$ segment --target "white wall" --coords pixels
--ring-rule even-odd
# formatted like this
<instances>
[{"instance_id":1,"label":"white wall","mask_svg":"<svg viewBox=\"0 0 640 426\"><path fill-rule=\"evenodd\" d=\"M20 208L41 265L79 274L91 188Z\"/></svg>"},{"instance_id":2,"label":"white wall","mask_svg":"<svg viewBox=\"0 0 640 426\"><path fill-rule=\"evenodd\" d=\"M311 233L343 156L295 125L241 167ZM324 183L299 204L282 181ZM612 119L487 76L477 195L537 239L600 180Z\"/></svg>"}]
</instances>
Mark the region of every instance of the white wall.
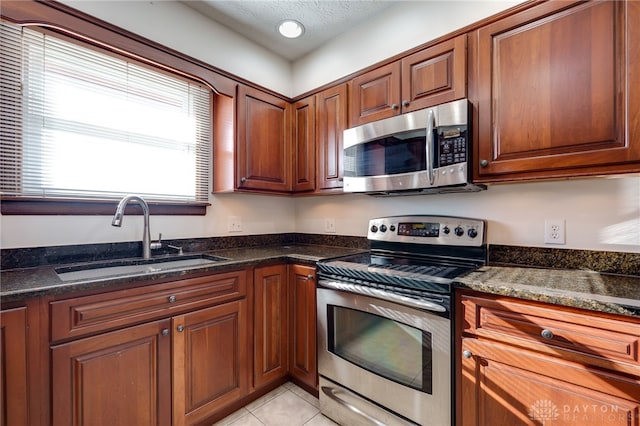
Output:
<instances>
[{"instance_id":1,"label":"white wall","mask_svg":"<svg viewBox=\"0 0 640 426\"><path fill-rule=\"evenodd\" d=\"M379 198L358 194L296 199L296 231L304 233L324 233L324 218L334 218L337 234L360 236L366 236L368 220L375 217L406 214L436 214L479 218L488 220L488 243L493 244L602 250L609 251L640 252L640 176L622 178L573 180L569 181L491 185L488 190L476 193L427 195ZM544 244L544 219L564 219L566 223L566 245Z\"/></svg>"},{"instance_id":2,"label":"white wall","mask_svg":"<svg viewBox=\"0 0 640 426\"><path fill-rule=\"evenodd\" d=\"M68 0L60 0L65 4L91 15L203 61L238 76L273 90L286 96L291 96L291 66L290 62L220 25L178 1L170 1Z\"/></svg>"},{"instance_id":3,"label":"white wall","mask_svg":"<svg viewBox=\"0 0 640 426\"><path fill-rule=\"evenodd\" d=\"M209 197L212 204L207 210L207 216L150 216L151 237L155 240L161 232L164 239L192 238L293 232L295 217L295 200L290 197L268 196L248 194L224 194ZM0 240L2 248L11 248L135 241L142 238L142 216L125 217L121 228L111 226L112 216L12 216L2 215L0 219ZM242 232L228 233L228 216L238 216L242 223Z\"/></svg>"},{"instance_id":4,"label":"white wall","mask_svg":"<svg viewBox=\"0 0 640 426\"><path fill-rule=\"evenodd\" d=\"M358 26L303 58L293 63L293 93L301 94L427 42L478 21L522 2L518 0L499 0L489 1L467 0L446 1L440 0L424 0L420 1L404 1L395 6L385 10L375 18Z\"/></svg>"}]
</instances>

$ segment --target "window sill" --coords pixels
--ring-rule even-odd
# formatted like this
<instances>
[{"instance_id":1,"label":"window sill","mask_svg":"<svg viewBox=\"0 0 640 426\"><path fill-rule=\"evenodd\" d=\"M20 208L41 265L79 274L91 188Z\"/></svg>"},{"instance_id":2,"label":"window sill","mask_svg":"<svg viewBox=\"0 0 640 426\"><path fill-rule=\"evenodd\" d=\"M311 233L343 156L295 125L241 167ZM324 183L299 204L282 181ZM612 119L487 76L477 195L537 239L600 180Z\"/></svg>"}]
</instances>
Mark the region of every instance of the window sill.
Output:
<instances>
[{"instance_id":1,"label":"window sill","mask_svg":"<svg viewBox=\"0 0 640 426\"><path fill-rule=\"evenodd\" d=\"M1 215L112 215L115 211L119 200L87 200L50 198L31 198L1 197L0 209ZM209 203L180 203L148 201L150 214L157 215L205 215ZM143 214L137 203L129 203L124 214Z\"/></svg>"}]
</instances>

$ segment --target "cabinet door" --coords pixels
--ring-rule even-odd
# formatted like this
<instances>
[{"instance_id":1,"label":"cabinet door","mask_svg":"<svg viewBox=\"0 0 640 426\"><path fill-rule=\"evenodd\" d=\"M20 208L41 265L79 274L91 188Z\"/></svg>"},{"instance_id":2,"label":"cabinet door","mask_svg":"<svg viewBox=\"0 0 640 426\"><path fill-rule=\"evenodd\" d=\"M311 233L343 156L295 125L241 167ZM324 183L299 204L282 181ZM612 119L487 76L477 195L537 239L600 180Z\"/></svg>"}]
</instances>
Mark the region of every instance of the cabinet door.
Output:
<instances>
[{"instance_id":1,"label":"cabinet door","mask_svg":"<svg viewBox=\"0 0 640 426\"><path fill-rule=\"evenodd\" d=\"M216 410L238 400L248 394L249 380L248 347L248 332L246 298L172 318L173 352L173 426L197 424L214 414Z\"/></svg>"},{"instance_id":2,"label":"cabinet door","mask_svg":"<svg viewBox=\"0 0 640 426\"><path fill-rule=\"evenodd\" d=\"M277 97L246 86L240 86L238 98L238 163L237 184L239 189L285 192L291 192L291 146L290 103Z\"/></svg>"},{"instance_id":3,"label":"cabinet door","mask_svg":"<svg viewBox=\"0 0 640 426\"><path fill-rule=\"evenodd\" d=\"M27 332L26 307L0 311L0 390L2 394L0 398L0 425L4 426L21 425L29 425L28 382L27 367L28 363L27 356Z\"/></svg>"},{"instance_id":4,"label":"cabinet door","mask_svg":"<svg viewBox=\"0 0 640 426\"><path fill-rule=\"evenodd\" d=\"M255 293L254 345L255 349L254 360L254 383L256 388L287 375L288 365L288 349L287 277L287 270L286 265L275 265L260 268L256 268L254 281Z\"/></svg>"},{"instance_id":5,"label":"cabinet door","mask_svg":"<svg viewBox=\"0 0 640 426\"><path fill-rule=\"evenodd\" d=\"M290 328L289 357L290 363L289 372L292 377L307 385L311 389L317 390L317 378L316 329L316 299L315 268L301 265L290 265L289 282L289 308Z\"/></svg>"},{"instance_id":6,"label":"cabinet door","mask_svg":"<svg viewBox=\"0 0 640 426\"><path fill-rule=\"evenodd\" d=\"M619 425L624 426L640 424L640 379L627 377L599 369L592 368L492 342L484 342L471 338L464 338L462 344L462 351L468 351L462 359L461 394L462 405L457 424L463 426L528 425L534 426L545 424L560 426L578 425L587 426Z\"/></svg>"},{"instance_id":7,"label":"cabinet door","mask_svg":"<svg viewBox=\"0 0 640 426\"><path fill-rule=\"evenodd\" d=\"M170 349L169 320L162 320L95 336L52 347L52 378L53 426L70 425L105 426L134 424L140 426L171 425L171 420Z\"/></svg>"},{"instance_id":8,"label":"cabinet door","mask_svg":"<svg viewBox=\"0 0 640 426\"><path fill-rule=\"evenodd\" d=\"M297 102L293 106L293 124L294 128L293 145L294 150L292 167L293 171L293 192L312 191L315 189L315 176L316 166L315 143L315 118L316 112L315 97L311 96Z\"/></svg>"},{"instance_id":9,"label":"cabinet door","mask_svg":"<svg viewBox=\"0 0 640 426\"><path fill-rule=\"evenodd\" d=\"M470 77L470 98L477 107L476 128L476 157L475 178L480 181L493 181L587 175L640 170L640 126L638 118L640 101L640 87L637 83L640 66L640 30L632 23L640 22L640 5L634 1L606 1L602 2L554 2L544 3L481 28L471 34L471 54L473 70Z\"/></svg>"},{"instance_id":10,"label":"cabinet door","mask_svg":"<svg viewBox=\"0 0 640 426\"><path fill-rule=\"evenodd\" d=\"M381 119L391 117L400 113L400 77L401 69L399 61L381 67L354 78L351 82L351 113L350 126L355 126Z\"/></svg>"},{"instance_id":11,"label":"cabinet door","mask_svg":"<svg viewBox=\"0 0 640 426\"><path fill-rule=\"evenodd\" d=\"M466 36L462 35L443 42L402 59L402 112L408 112L432 106L466 97Z\"/></svg>"},{"instance_id":12,"label":"cabinet door","mask_svg":"<svg viewBox=\"0 0 640 426\"><path fill-rule=\"evenodd\" d=\"M337 188L342 188L343 166L343 133L347 126L347 83L325 90L317 95L316 143L317 147L317 179L316 186L317 190Z\"/></svg>"}]
</instances>

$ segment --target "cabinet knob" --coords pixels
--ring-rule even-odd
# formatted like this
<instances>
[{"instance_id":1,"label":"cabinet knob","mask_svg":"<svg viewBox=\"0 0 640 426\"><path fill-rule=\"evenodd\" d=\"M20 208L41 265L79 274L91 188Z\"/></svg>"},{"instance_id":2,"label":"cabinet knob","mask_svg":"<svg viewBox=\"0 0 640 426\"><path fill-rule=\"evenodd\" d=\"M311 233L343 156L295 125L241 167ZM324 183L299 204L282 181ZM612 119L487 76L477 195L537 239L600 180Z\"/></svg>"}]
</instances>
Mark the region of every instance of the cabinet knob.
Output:
<instances>
[{"instance_id":1,"label":"cabinet knob","mask_svg":"<svg viewBox=\"0 0 640 426\"><path fill-rule=\"evenodd\" d=\"M314 278L314 276L310 274L308 276L307 274L307 279L309 280L313 280Z\"/></svg>"},{"instance_id":2,"label":"cabinet knob","mask_svg":"<svg viewBox=\"0 0 640 426\"><path fill-rule=\"evenodd\" d=\"M399 109L399 108L398 104L395 104L395 103L391 105L391 109L395 110Z\"/></svg>"},{"instance_id":3,"label":"cabinet knob","mask_svg":"<svg viewBox=\"0 0 640 426\"><path fill-rule=\"evenodd\" d=\"M409 101L405 100L403 100L402 105L404 107L408 107L410 105Z\"/></svg>"},{"instance_id":4,"label":"cabinet knob","mask_svg":"<svg viewBox=\"0 0 640 426\"><path fill-rule=\"evenodd\" d=\"M488 166L488 161L486 160L481 160L480 162L480 166L483 167L483 168Z\"/></svg>"},{"instance_id":5,"label":"cabinet knob","mask_svg":"<svg viewBox=\"0 0 640 426\"><path fill-rule=\"evenodd\" d=\"M543 329L541 332L541 336L545 339L549 340L553 338L554 336L552 331L547 329Z\"/></svg>"},{"instance_id":6,"label":"cabinet knob","mask_svg":"<svg viewBox=\"0 0 640 426\"><path fill-rule=\"evenodd\" d=\"M168 301L171 303L175 303L177 299L175 295L171 295L170 297L169 295Z\"/></svg>"},{"instance_id":7,"label":"cabinet knob","mask_svg":"<svg viewBox=\"0 0 640 426\"><path fill-rule=\"evenodd\" d=\"M183 332L184 331L184 327L183 325L179 325L177 328L178 333L179 332Z\"/></svg>"},{"instance_id":8,"label":"cabinet knob","mask_svg":"<svg viewBox=\"0 0 640 426\"><path fill-rule=\"evenodd\" d=\"M241 183L245 183L247 179L246 177L241 177L240 181Z\"/></svg>"},{"instance_id":9,"label":"cabinet knob","mask_svg":"<svg viewBox=\"0 0 640 426\"><path fill-rule=\"evenodd\" d=\"M464 358L467 358L468 359L472 357L472 352L468 350L464 350L462 354Z\"/></svg>"},{"instance_id":10,"label":"cabinet knob","mask_svg":"<svg viewBox=\"0 0 640 426\"><path fill-rule=\"evenodd\" d=\"M169 330L165 328L166 329L162 329L161 334L163 336L168 336L169 334Z\"/></svg>"}]
</instances>

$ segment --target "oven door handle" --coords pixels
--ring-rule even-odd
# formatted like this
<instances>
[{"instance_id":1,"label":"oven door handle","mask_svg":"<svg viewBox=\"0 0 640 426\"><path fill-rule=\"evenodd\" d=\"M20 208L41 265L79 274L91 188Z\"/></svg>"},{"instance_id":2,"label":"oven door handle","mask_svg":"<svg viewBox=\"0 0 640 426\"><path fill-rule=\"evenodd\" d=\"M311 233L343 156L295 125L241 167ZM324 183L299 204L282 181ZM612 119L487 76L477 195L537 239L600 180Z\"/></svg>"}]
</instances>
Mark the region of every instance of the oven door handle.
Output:
<instances>
[{"instance_id":1,"label":"oven door handle","mask_svg":"<svg viewBox=\"0 0 640 426\"><path fill-rule=\"evenodd\" d=\"M322 278L317 284L321 286L337 290L341 290L353 293L384 299L415 308L428 310L436 312L446 312L446 308L443 306L433 302L418 299L405 296L395 293L375 288L363 286L355 284L327 280Z\"/></svg>"},{"instance_id":2,"label":"oven door handle","mask_svg":"<svg viewBox=\"0 0 640 426\"><path fill-rule=\"evenodd\" d=\"M374 417L370 415L359 409L359 408L340 398L335 394L340 391L334 388L326 386L322 386L322 390L324 394L332 400L348 409L349 410L365 418L372 423L377 426L387 426L387 424L380 421Z\"/></svg>"}]
</instances>

